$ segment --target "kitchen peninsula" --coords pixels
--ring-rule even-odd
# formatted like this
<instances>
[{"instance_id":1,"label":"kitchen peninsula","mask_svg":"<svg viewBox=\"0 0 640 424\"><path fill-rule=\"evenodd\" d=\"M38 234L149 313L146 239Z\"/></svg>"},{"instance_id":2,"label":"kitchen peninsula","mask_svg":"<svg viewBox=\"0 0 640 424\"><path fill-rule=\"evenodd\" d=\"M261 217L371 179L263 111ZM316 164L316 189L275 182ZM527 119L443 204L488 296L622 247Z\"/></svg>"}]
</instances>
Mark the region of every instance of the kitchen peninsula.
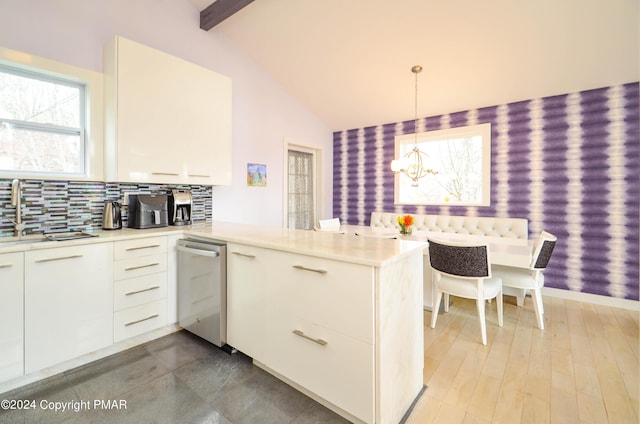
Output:
<instances>
[{"instance_id":1,"label":"kitchen peninsula","mask_svg":"<svg viewBox=\"0 0 640 424\"><path fill-rule=\"evenodd\" d=\"M369 238L330 232L293 230L221 223L213 223L210 229L187 231L188 235L227 241L228 273L228 343L252 357L255 363L354 422L379 423L398 423L423 390L423 254L425 242Z\"/></svg>"},{"instance_id":2,"label":"kitchen peninsula","mask_svg":"<svg viewBox=\"0 0 640 424\"><path fill-rule=\"evenodd\" d=\"M176 291L175 244L180 237L192 237L223 241L227 243L227 343L253 358L254 363L354 422L395 424L401 421L423 389L423 258L425 242L366 237L340 233L307 231L215 222L207 224L139 230L93 231L94 237L65 241L28 241L0 243L0 258L6 266L1 270L16 283L16 305L22 305L22 289L24 280L25 331L20 320L10 341L17 347L7 362L12 368L4 387L9 388L63 371L135 345L136 340L175 324ZM91 341L73 338L63 344L41 337L51 320L41 320L42 309L61 305L49 305L50 294L40 289L40 282L68 278L68 260L87 269L100 269L100 281L87 280L80 273L74 286L90 291L99 283L101 290L100 299L88 299L67 305L63 323L54 322L50 325L72 325L93 331L69 331L69 336L91 334ZM140 302L121 305L118 294L123 283L152 281L161 281L159 290L125 289L141 294ZM135 278L121 277L122 267L146 273ZM23 312L5 311L6 321L15 323ZM48 272L49 278L36 278L41 267L60 267ZM140 324L121 327L124 319ZM78 320L77 311L83 312L88 318ZM87 300L99 304L87 310ZM22 363L24 345L26 362ZM96 255L86 256L98 248Z\"/></svg>"}]
</instances>

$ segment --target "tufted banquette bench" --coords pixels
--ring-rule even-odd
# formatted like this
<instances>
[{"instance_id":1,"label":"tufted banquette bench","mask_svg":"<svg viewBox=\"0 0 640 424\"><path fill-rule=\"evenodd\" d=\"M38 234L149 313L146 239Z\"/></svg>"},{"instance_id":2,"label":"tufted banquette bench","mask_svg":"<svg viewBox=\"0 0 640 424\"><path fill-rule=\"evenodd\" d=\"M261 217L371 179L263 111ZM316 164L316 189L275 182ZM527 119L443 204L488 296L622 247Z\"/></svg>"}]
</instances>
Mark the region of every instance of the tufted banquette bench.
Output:
<instances>
[{"instance_id":1,"label":"tufted banquette bench","mask_svg":"<svg viewBox=\"0 0 640 424\"><path fill-rule=\"evenodd\" d=\"M413 231L437 232L488 237L510 238L526 244L528 240L528 219L518 218L474 217L441 215L411 214L414 219ZM370 228L395 228L399 230L400 226L397 221L398 216L405 215L397 212L379 212L373 211L371 215ZM432 284L432 275L428 258L425 258L424 267L424 309L432 310L434 301L434 294ZM518 306L522 306L524 301L524 291L503 287L503 294L516 296ZM429 253L425 249L425 255Z\"/></svg>"},{"instance_id":2,"label":"tufted banquette bench","mask_svg":"<svg viewBox=\"0 0 640 424\"><path fill-rule=\"evenodd\" d=\"M525 241L528 239L528 219L518 218L475 217L440 215L416 214L411 214L414 219L413 229L418 231L452 233L494 237L503 237L517 239ZM371 213L371 219L370 226L380 228L400 228L396 218L402 214L394 212L377 212L375 211Z\"/></svg>"}]
</instances>

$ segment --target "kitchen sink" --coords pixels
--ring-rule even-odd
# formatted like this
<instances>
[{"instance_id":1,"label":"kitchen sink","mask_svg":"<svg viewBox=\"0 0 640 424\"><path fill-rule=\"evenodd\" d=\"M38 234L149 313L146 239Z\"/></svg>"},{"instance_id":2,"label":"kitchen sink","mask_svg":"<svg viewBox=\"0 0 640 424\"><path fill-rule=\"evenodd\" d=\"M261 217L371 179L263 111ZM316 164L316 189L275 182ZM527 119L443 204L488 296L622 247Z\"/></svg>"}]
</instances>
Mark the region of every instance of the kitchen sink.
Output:
<instances>
[{"instance_id":1,"label":"kitchen sink","mask_svg":"<svg viewBox=\"0 0 640 424\"><path fill-rule=\"evenodd\" d=\"M20 245L30 244L34 244L49 241L48 239L44 238L36 238L32 239L26 239L18 240L4 241L0 238L0 249L6 247L10 247Z\"/></svg>"},{"instance_id":2,"label":"kitchen sink","mask_svg":"<svg viewBox=\"0 0 640 424\"><path fill-rule=\"evenodd\" d=\"M18 246L18 245L35 244L43 242L56 241L61 241L74 240L94 237L98 237L98 235L81 231L75 232L57 233L45 234L41 236L31 236L31 238L25 238L17 240L12 237L4 241L0 237L0 248Z\"/></svg>"}]
</instances>

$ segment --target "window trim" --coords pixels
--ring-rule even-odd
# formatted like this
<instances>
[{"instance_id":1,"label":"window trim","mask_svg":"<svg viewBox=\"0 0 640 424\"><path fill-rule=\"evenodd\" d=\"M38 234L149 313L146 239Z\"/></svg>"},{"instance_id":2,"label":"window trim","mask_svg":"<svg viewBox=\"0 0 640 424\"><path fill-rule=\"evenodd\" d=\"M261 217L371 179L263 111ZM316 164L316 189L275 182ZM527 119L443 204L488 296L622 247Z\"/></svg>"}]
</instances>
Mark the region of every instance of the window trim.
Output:
<instances>
[{"instance_id":1,"label":"window trim","mask_svg":"<svg viewBox=\"0 0 640 424\"><path fill-rule=\"evenodd\" d=\"M321 218L322 203L325 201L323 191L323 177L322 173L323 169L323 148L320 146L299 142L293 139L285 138L283 141L283 187L282 224L284 228L288 228L288 150L295 150L313 154L314 168L313 178L314 200L314 227Z\"/></svg>"},{"instance_id":2,"label":"window trim","mask_svg":"<svg viewBox=\"0 0 640 424\"><path fill-rule=\"evenodd\" d=\"M102 73L74 66L18 51L0 47L0 65L19 70L31 76L41 74L63 82L70 82L84 86L84 106L83 110L85 127L84 132L81 136L84 140L82 153L84 157L84 169L82 173L76 174L67 173L63 174L44 172L0 170L0 178L15 178L18 173L21 178L25 178L61 180L87 180L100 181L104 180L104 153L103 132L104 128L103 105L104 91L103 86L104 78Z\"/></svg>"},{"instance_id":3,"label":"window trim","mask_svg":"<svg viewBox=\"0 0 640 424\"><path fill-rule=\"evenodd\" d=\"M417 140L420 150L429 155L428 142L475 136L482 136L482 198L477 202L464 201L460 202L436 202L428 201L423 202L401 201L401 190L411 190L411 180L402 174L395 174L394 179L394 204L399 205L457 206L470 207L479 207L490 206L491 198L491 123L482 123L484 124L471 125L438 130L422 132L417 134ZM395 158L402 156L402 147L415 145L416 133L395 136ZM420 185L433 181L434 176L428 175L419 181ZM430 167L428 162L425 167Z\"/></svg>"}]
</instances>

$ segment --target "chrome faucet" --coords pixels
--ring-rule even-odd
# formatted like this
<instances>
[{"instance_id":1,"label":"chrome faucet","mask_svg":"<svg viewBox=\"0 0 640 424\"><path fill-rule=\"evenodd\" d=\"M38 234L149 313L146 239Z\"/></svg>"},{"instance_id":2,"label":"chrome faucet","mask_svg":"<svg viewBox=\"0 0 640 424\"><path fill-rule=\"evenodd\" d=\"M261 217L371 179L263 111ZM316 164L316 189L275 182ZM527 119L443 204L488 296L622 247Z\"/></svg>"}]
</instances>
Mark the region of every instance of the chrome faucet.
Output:
<instances>
[{"instance_id":1,"label":"chrome faucet","mask_svg":"<svg viewBox=\"0 0 640 424\"><path fill-rule=\"evenodd\" d=\"M24 230L26 226L22 221L21 212L21 182L17 179L13 179L11 187L11 207L16 207L16 217L15 221L12 221L15 225L14 235L17 237L21 237Z\"/></svg>"}]
</instances>

